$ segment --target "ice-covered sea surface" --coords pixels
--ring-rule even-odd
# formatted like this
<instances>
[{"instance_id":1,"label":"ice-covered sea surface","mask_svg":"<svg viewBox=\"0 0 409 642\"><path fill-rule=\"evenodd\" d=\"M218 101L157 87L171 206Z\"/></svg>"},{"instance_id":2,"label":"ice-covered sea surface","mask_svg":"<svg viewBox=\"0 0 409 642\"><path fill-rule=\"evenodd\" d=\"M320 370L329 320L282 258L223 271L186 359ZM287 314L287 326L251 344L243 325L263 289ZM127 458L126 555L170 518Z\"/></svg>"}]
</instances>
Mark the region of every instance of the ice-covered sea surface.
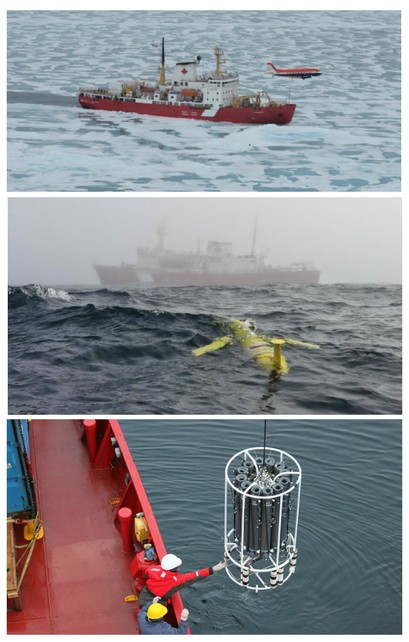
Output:
<instances>
[{"instance_id":1,"label":"ice-covered sea surface","mask_svg":"<svg viewBox=\"0 0 409 642\"><path fill-rule=\"evenodd\" d=\"M400 11L134 11L10 11L8 15L8 190L18 191L400 191ZM292 123L287 126L216 123L83 110L77 106L76 96L79 86L98 86L142 78L157 78L158 49L151 46L165 36L168 76L176 61L191 60L201 54L203 71L214 69L213 46L222 45L229 69L239 71L242 93L264 89L277 98L288 98L298 105ZM323 76L306 80L274 78L265 73L269 59L281 66L319 65Z\"/></svg>"}]
</instances>

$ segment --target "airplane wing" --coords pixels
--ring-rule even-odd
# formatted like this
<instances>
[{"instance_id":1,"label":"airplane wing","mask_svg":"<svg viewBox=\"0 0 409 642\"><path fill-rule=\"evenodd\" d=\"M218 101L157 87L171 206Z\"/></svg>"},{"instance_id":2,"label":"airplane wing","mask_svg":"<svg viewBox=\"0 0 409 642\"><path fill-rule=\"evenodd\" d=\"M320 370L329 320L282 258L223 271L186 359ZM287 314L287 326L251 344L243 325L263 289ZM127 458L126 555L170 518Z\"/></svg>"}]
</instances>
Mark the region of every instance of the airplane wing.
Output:
<instances>
[{"instance_id":1,"label":"airplane wing","mask_svg":"<svg viewBox=\"0 0 409 642\"><path fill-rule=\"evenodd\" d=\"M192 350L192 353L196 356L201 356L201 355L221 348L232 342L232 336L225 336L220 338L216 339L211 343L196 349Z\"/></svg>"}]
</instances>

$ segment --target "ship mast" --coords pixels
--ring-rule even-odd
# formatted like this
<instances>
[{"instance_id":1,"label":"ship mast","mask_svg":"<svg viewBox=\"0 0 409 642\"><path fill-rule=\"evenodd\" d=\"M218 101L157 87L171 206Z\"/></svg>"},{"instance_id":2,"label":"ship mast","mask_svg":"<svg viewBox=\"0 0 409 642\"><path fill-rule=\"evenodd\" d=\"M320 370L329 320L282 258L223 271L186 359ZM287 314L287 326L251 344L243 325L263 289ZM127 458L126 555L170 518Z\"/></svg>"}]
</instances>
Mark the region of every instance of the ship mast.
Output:
<instances>
[{"instance_id":1,"label":"ship mast","mask_svg":"<svg viewBox=\"0 0 409 642\"><path fill-rule=\"evenodd\" d=\"M165 84L166 80L165 75L165 55L164 38L162 38L161 49L161 64L160 69L159 84Z\"/></svg>"},{"instance_id":2,"label":"ship mast","mask_svg":"<svg viewBox=\"0 0 409 642\"><path fill-rule=\"evenodd\" d=\"M221 59L224 54L224 52L219 48L221 47L216 46L214 51L216 59L216 68L214 73L214 77L216 78L220 78L221 66L221 64L225 64L225 60Z\"/></svg>"},{"instance_id":3,"label":"ship mast","mask_svg":"<svg viewBox=\"0 0 409 642\"><path fill-rule=\"evenodd\" d=\"M252 245L251 256L254 256L255 254L255 243L256 239L257 221L257 217L256 217L254 225L253 234Z\"/></svg>"},{"instance_id":4,"label":"ship mast","mask_svg":"<svg viewBox=\"0 0 409 642\"><path fill-rule=\"evenodd\" d=\"M157 248L159 252L163 252L164 250L164 246L165 228L163 224L159 224L156 231L157 232L158 240L158 244Z\"/></svg>"}]
</instances>

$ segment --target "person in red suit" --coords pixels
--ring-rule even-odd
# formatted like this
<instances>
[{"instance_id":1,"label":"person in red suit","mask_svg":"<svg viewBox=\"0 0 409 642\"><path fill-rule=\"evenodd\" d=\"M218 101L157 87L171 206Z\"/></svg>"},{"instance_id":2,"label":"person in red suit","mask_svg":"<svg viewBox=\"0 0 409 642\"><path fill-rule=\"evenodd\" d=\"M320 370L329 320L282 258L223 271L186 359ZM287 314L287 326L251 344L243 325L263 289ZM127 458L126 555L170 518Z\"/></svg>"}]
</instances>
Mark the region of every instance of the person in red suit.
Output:
<instances>
[{"instance_id":1,"label":"person in red suit","mask_svg":"<svg viewBox=\"0 0 409 642\"><path fill-rule=\"evenodd\" d=\"M152 601L154 597L159 597L161 602L165 603L172 595L187 586L191 585L197 581L211 575L215 572L222 570L226 565L226 561L220 562L216 565L187 573L180 573L179 569L183 561L173 554L166 554L163 558L160 565L153 566L147 570L147 581L139 596L139 606L142 607L148 602Z\"/></svg>"}]
</instances>

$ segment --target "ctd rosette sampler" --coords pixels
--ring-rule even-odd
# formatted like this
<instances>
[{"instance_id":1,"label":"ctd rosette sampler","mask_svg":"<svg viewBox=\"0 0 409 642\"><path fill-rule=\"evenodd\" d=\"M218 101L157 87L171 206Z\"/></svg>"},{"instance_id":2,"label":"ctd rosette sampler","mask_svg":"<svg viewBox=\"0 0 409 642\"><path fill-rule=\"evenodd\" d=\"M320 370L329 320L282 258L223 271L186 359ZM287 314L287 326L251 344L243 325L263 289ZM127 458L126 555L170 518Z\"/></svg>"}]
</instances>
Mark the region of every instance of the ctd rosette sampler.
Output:
<instances>
[{"instance_id":1,"label":"ctd rosette sampler","mask_svg":"<svg viewBox=\"0 0 409 642\"><path fill-rule=\"evenodd\" d=\"M224 542L227 574L237 584L248 589L257 591L277 588L288 580L295 571L297 559L297 539L302 473L300 465L294 457L284 451L265 447L245 449L235 454L226 465L225 478Z\"/></svg>"}]
</instances>

